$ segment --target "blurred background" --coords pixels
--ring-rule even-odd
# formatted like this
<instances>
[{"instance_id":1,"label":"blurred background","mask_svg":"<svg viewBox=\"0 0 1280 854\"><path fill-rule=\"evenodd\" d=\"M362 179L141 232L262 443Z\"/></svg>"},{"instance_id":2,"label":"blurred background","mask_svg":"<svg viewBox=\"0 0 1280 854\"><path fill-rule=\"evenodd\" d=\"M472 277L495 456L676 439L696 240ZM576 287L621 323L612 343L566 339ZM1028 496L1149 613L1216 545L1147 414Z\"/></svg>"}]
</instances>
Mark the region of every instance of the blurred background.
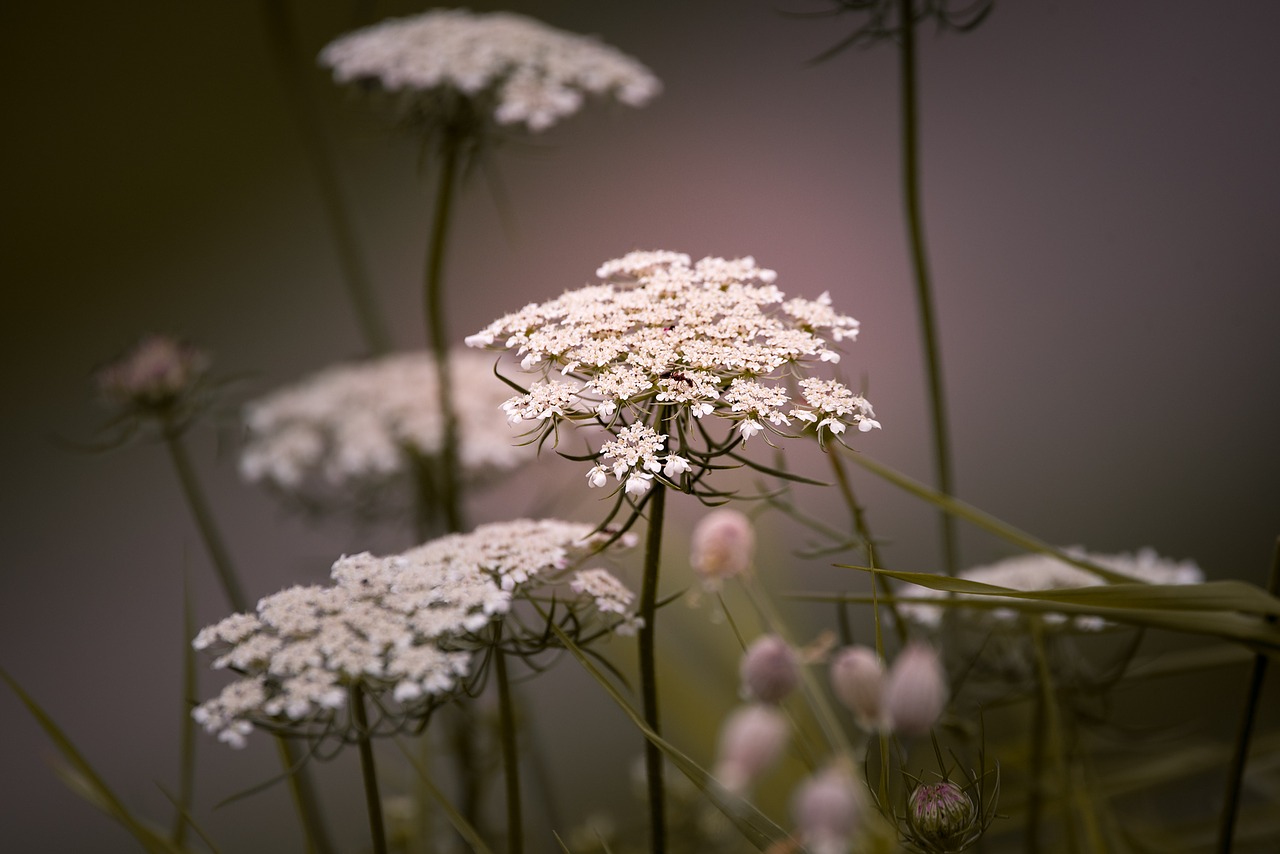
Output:
<instances>
[{"instance_id":1,"label":"blurred background","mask_svg":"<svg viewBox=\"0 0 1280 854\"><path fill-rule=\"evenodd\" d=\"M1210 577L1264 582L1280 520L1280 239L1280 7L1270 4L1047 2L1001 3L973 34L921 32L919 44L925 207L960 497L1050 542L1108 552L1152 546L1167 557L1195 559ZM139 443L102 456L71 452L56 440L90 441L105 418L89 384L92 371L149 331L175 332L212 351L217 372L246 376L233 393L247 397L362 351L313 181L271 60L259 7L253 3L140 3L6 3L0 13L0 62L9 81L3 151L4 254L0 530L7 566L0 575L0 664L45 706L131 807L166 823L177 767L184 577L190 577L200 626L227 613L161 448ZM790 295L831 295L863 328L841 365L854 384L864 381L884 429L853 442L870 455L925 481L932 476L926 400L900 193L897 53L889 44L810 62L854 28L853 19L784 15L826 8L809 1L656 0L627 4L521 1L472 7L518 11L571 31L595 34L651 67L665 92L642 110L595 104L546 134L498 151L494 181L474 180L461 195L448 262L450 319L458 340L503 313L591 281L599 263L638 248L757 259ZM424 8L404 2L293 3L302 64L331 136L365 255L401 346L422 346L420 280L431 193L414 144L363 102L333 86L311 58L331 39L359 24ZM254 597L323 577L339 553L408 546L398 532L302 520L235 476L235 430L202 426L190 444ZM133 851L134 842L56 779L54 748L10 692L0 691L0 834L10 851ZM620 770L640 746L598 687L570 671L538 705L543 720L573 721L571 729L540 734L571 818L627 800ZM199 807L226 851L297 849L282 790L214 810L213 803L276 773L265 742L238 753L201 736ZM890 568L934 571L939 553L933 511L859 472L857 484ZM528 512L548 484L581 482L579 465L550 460L474 504L477 522ZM792 562L800 537L779 523L762 558L775 588L862 586L848 571ZM353 763L320 770L343 850L358 850L363 835ZM1008 547L965 530L965 566L1008 555ZM844 514L824 494L798 492L798 500L840 522ZM698 506L686 504L670 541L677 557ZM595 495L570 503L576 519L596 521ZM223 684L203 670L201 697Z\"/></svg>"}]
</instances>

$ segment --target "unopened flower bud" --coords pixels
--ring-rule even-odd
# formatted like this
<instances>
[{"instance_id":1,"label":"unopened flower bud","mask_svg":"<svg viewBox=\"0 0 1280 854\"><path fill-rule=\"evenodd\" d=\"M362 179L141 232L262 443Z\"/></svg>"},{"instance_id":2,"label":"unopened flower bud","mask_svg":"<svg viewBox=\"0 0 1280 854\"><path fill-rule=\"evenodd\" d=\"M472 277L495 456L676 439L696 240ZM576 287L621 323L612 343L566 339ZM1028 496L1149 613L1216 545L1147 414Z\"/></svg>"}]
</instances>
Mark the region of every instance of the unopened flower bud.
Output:
<instances>
[{"instance_id":1,"label":"unopened flower bud","mask_svg":"<svg viewBox=\"0 0 1280 854\"><path fill-rule=\"evenodd\" d=\"M851 646L841 650L832 662L830 669L830 679L833 691L838 700L853 712L859 725L866 729L875 729L880 725L882 713L882 698L885 677L883 664L874 650L864 646Z\"/></svg>"},{"instance_id":2,"label":"unopened flower bud","mask_svg":"<svg viewBox=\"0 0 1280 854\"><path fill-rule=\"evenodd\" d=\"M796 688L800 678L798 657L795 650L778 635L769 634L757 638L745 651L740 664L740 675L744 693L748 699L769 703L779 703Z\"/></svg>"},{"instance_id":3,"label":"unopened flower bud","mask_svg":"<svg viewBox=\"0 0 1280 854\"><path fill-rule=\"evenodd\" d=\"M191 387L208 367L208 357L198 349L165 335L149 335L118 360L101 369L96 376L96 383L101 393L111 402L143 409L158 409L170 404Z\"/></svg>"},{"instance_id":4,"label":"unopened flower bud","mask_svg":"<svg viewBox=\"0 0 1280 854\"><path fill-rule=\"evenodd\" d=\"M749 519L739 511L725 508L716 510L705 516L694 529L692 540L691 565L710 587L718 586L721 581L747 572L753 560L755 539L753 526Z\"/></svg>"},{"instance_id":5,"label":"unopened flower bud","mask_svg":"<svg viewBox=\"0 0 1280 854\"><path fill-rule=\"evenodd\" d=\"M785 715L776 707L763 704L752 704L737 708L724 723L720 736L717 761L713 775L725 790L740 796L744 795L755 780L780 757L787 743L789 726Z\"/></svg>"},{"instance_id":6,"label":"unopened flower bud","mask_svg":"<svg viewBox=\"0 0 1280 854\"><path fill-rule=\"evenodd\" d=\"M924 841L943 851L958 850L957 843L963 841L973 828L977 813L974 803L961 787L947 780L936 783L919 785L911 793L908 803L907 820L915 835Z\"/></svg>"},{"instance_id":7,"label":"unopened flower bud","mask_svg":"<svg viewBox=\"0 0 1280 854\"><path fill-rule=\"evenodd\" d=\"M948 694L945 676L937 652L926 644L912 643L900 652L889 671L883 694L883 707L889 725L893 731L903 735L918 736L928 733L937 721L946 705Z\"/></svg>"},{"instance_id":8,"label":"unopened flower bud","mask_svg":"<svg viewBox=\"0 0 1280 854\"><path fill-rule=\"evenodd\" d=\"M792 812L805 849L813 854L846 854L852 836L858 826L862 805L862 799L857 781L844 765L835 764L802 782L792 799Z\"/></svg>"}]
</instances>

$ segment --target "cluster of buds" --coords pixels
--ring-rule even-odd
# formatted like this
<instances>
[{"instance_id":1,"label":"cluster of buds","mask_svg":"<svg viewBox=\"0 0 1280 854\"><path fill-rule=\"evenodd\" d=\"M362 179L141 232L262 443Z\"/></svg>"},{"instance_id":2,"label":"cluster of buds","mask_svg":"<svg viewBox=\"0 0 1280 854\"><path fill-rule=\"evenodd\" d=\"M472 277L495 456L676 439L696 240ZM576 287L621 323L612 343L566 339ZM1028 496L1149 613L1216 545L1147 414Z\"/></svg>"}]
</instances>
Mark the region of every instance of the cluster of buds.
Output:
<instances>
[{"instance_id":1,"label":"cluster of buds","mask_svg":"<svg viewBox=\"0 0 1280 854\"><path fill-rule=\"evenodd\" d=\"M891 667L887 670L874 650L864 646L847 647L839 652L831 664L830 679L835 697L853 712L859 725L868 730L882 730L913 737L927 734L937 722L945 708L948 697L946 678L938 654L931 646L914 642L901 651Z\"/></svg>"}]
</instances>

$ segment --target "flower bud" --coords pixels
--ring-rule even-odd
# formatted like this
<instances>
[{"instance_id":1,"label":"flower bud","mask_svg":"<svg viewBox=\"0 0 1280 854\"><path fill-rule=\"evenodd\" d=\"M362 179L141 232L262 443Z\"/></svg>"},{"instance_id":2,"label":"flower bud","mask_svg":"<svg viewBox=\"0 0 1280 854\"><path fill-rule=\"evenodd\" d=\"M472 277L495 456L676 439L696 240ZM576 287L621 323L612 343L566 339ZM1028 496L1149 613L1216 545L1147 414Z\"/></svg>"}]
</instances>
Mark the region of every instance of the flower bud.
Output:
<instances>
[{"instance_id":1,"label":"flower bud","mask_svg":"<svg viewBox=\"0 0 1280 854\"><path fill-rule=\"evenodd\" d=\"M830 679L833 691L838 700L853 712L859 725L868 730L877 728L881 722L882 710L882 696L885 676L883 665L875 651L865 646L852 646L842 649L832 662L830 669Z\"/></svg>"},{"instance_id":2,"label":"flower bud","mask_svg":"<svg viewBox=\"0 0 1280 854\"><path fill-rule=\"evenodd\" d=\"M857 828L862 807L862 798L856 781L844 766L835 764L802 782L792 799L792 813L806 850L815 854L846 854L852 836Z\"/></svg>"},{"instance_id":3,"label":"flower bud","mask_svg":"<svg viewBox=\"0 0 1280 854\"><path fill-rule=\"evenodd\" d=\"M720 735L717 761L713 775L725 790L740 796L744 795L756 778L779 759L787 743L789 726L785 715L776 707L763 704L752 704L737 708L725 722Z\"/></svg>"},{"instance_id":4,"label":"flower bud","mask_svg":"<svg viewBox=\"0 0 1280 854\"><path fill-rule=\"evenodd\" d=\"M907 820L916 837L944 851L958 850L957 844L969 834L977 817L977 811L972 800L960 786L946 780L936 783L919 785L912 792L908 801Z\"/></svg>"},{"instance_id":5,"label":"flower bud","mask_svg":"<svg viewBox=\"0 0 1280 854\"><path fill-rule=\"evenodd\" d=\"M141 409L158 409L169 405L190 388L208 367L208 357L198 349L165 335L150 335L140 340L135 347L119 359L100 370L96 377L96 383L102 395L112 402Z\"/></svg>"},{"instance_id":6,"label":"flower bud","mask_svg":"<svg viewBox=\"0 0 1280 854\"><path fill-rule=\"evenodd\" d=\"M883 693L883 707L888 724L894 732L912 737L927 734L937 721L946 705L948 694L945 676L937 652L927 644L913 643L900 652L889 671Z\"/></svg>"},{"instance_id":7,"label":"flower bud","mask_svg":"<svg viewBox=\"0 0 1280 854\"><path fill-rule=\"evenodd\" d=\"M768 703L779 703L796 688L799 681L799 663L796 651L779 636L771 634L759 637L749 645L740 662L740 676L745 698Z\"/></svg>"},{"instance_id":8,"label":"flower bud","mask_svg":"<svg viewBox=\"0 0 1280 854\"><path fill-rule=\"evenodd\" d=\"M695 528L692 537L691 565L709 587L717 587L722 580L742 574L749 570L753 559L755 537L752 522L739 511L725 508L716 510L706 515Z\"/></svg>"}]
</instances>

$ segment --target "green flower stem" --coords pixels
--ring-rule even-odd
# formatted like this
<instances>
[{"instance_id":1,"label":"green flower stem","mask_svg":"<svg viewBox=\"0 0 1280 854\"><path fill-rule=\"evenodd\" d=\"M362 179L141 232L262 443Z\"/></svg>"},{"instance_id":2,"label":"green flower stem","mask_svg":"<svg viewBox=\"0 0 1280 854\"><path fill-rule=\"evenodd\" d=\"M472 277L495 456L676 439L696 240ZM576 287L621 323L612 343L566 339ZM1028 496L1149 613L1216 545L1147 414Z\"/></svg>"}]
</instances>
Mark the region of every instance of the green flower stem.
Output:
<instances>
[{"instance_id":1,"label":"green flower stem","mask_svg":"<svg viewBox=\"0 0 1280 854\"><path fill-rule=\"evenodd\" d=\"M367 271L359 252L355 234L339 184L334 162L318 109L308 91L307 81L297 60L297 39L288 4L285 0L263 0L260 7L276 72L285 91L286 99L298 129L305 153L318 187L344 281L367 347L374 355L389 352L392 348L391 337L377 303Z\"/></svg>"},{"instance_id":2,"label":"green flower stem","mask_svg":"<svg viewBox=\"0 0 1280 854\"><path fill-rule=\"evenodd\" d=\"M1040 813L1044 792L1044 751L1046 744L1050 751L1055 773L1063 790L1059 799L1060 803L1067 803L1071 785L1070 773L1067 766L1067 751L1057 693L1051 670L1043 621L1039 616L1030 617L1030 632L1036 661L1038 690L1033 752L1032 777L1029 796L1026 852L1038 851L1038 834ZM1063 821L1068 843L1067 849L1073 851L1079 850L1075 838L1075 825L1069 811L1064 810Z\"/></svg>"},{"instance_id":3,"label":"green flower stem","mask_svg":"<svg viewBox=\"0 0 1280 854\"><path fill-rule=\"evenodd\" d=\"M864 508L857 501L847 472L840 457L839 445L828 448L827 454L841 494L851 514L855 531L865 544L865 554L868 567L877 568L875 543L866 520ZM882 594L887 597L885 604L893 618L894 627L900 644L905 645L908 639L907 628L897 609L891 582L885 577L877 574L874 579Z\"/></svg>"},{"instance_id":4,"label":"green flower stem","mask_svg":"<svg viewBox=\"0 0 1280 854\"><path fill-rule=\"evenodd\" d=\"M656 606L666 487L655 479L648 503L649 516L644 559L643 578L639 614L644 622L638 633L640 676L644 719L649 728L660 736L655 639ZM645 760L650 819L651 851L655 854L663 854L666 849L666 827L663 770L664 763L662 750L650 740L645 741Z\"/></svg>"},{"instance_id":5,"label":"green flower stem","mask_svg":"<svg viewBox=\"0 0 1280 854\"><path fill-rule=\"evenodd\" d=\"M1221 815L1216 851L1222 854L1229 854L1233 847L1234 832L1239 810L1240 792L1247 761L1258 706L1260 702L1268 664L1268 656L1260 653L1255 655L1243 711L1233 754L1228 773L1223 807ZM1277 539L1267 590L1274 596L1280 595L1280 539ZM1267 622L1276 623L1276 616L1267 616Z\"/></svg>"},{"instance_id":6,"label":"green flower stem","mask_svg":"<svg viewBox=\"0 0 1280 854\"><path fill-rule=\"evenodd\" d=\"M523 826L521 810L521 796L519 774L519 758L517 742L517 727L514 706L506 661L507 655L500 649L494 649L495 678L497 683L501 729L501 743L506 789L507 841L509 854L520 854L523 850Z\"/></svg>"},{"instance_id":7,"label":"green flower stem","mask_svg":"<svg viewBox=\"0 0 1280 854\"><path fill-rule=\"evenodd\" d=\"M184 579L183 614L183 677L180 730L179 763L179 779L176 812L170 838L176 848L183 848L186 842L187 818L191 812L194 796L196 736L194 719L191 714L189 700L197 695L196 662L195 651L189 641L195 635L194 618L188 579Z\"/></svg>"},{"instance_id":8,"label":"green flower stem","mask_svg":"<svg viewBox=\"0 0 1280 854\"><path fill-rule=\"evenodd\" d=\"M209 557L233 610L244 613L251 610L198 478L182 440L182 432L179 425L170 422L162 425L165 444L181 485L185 500L195 521ZM319 802L309 775L292 745L283 739L276 738L283 767L287 774L292 796L307 840L308 850L320 854L332 854L333 848L320 817Z\"/></svg>"},{"instance_id":9,"label":"green flower stem","mask_svg":"<svg viewBox=\"0 0 1280 854\"><path fill-rule=\"evenodd\" d=\"M933 431L936 482L941 492L947 495L954 495L948 425L931 283L925 244L920 187L915 32L913 0L900 0L900 29L901 91L904 200L908 234L924 348L929 387ZM958 566L954 520L945 512L940 515L942 530L945 567L948 575L955 576Z\"/></svg>"},{"instance_id":10,"label":"green flower stem","mask_svg":"<svg viewBox=\"0 0 1280 854\"><path fill-rule=\"evenodd\" d=\"M358 683L351 687L350 696L351 714L359 736L358 745L366 803L369 819L373 854L387 854L388 850L371 735L364 703L363 692Z\"/></svg>"},{"instance_id":11,"label":"green flower stem","mask_svg":"<svg viewBox=\"0 0 1280 854\"><path fill-rule=\"evenodd\" d=\"M464 140L460 132L446 130L441 141L437 193L425 265L424 290L425 323L428 341L436 366L439 406L443 424L442 446L440 454L439 491L449 532L461 532L465 526L458 483L458 429L449 362L449 346L444 306L443 265L462 144Z\"/></svg>"}]
</instances>

